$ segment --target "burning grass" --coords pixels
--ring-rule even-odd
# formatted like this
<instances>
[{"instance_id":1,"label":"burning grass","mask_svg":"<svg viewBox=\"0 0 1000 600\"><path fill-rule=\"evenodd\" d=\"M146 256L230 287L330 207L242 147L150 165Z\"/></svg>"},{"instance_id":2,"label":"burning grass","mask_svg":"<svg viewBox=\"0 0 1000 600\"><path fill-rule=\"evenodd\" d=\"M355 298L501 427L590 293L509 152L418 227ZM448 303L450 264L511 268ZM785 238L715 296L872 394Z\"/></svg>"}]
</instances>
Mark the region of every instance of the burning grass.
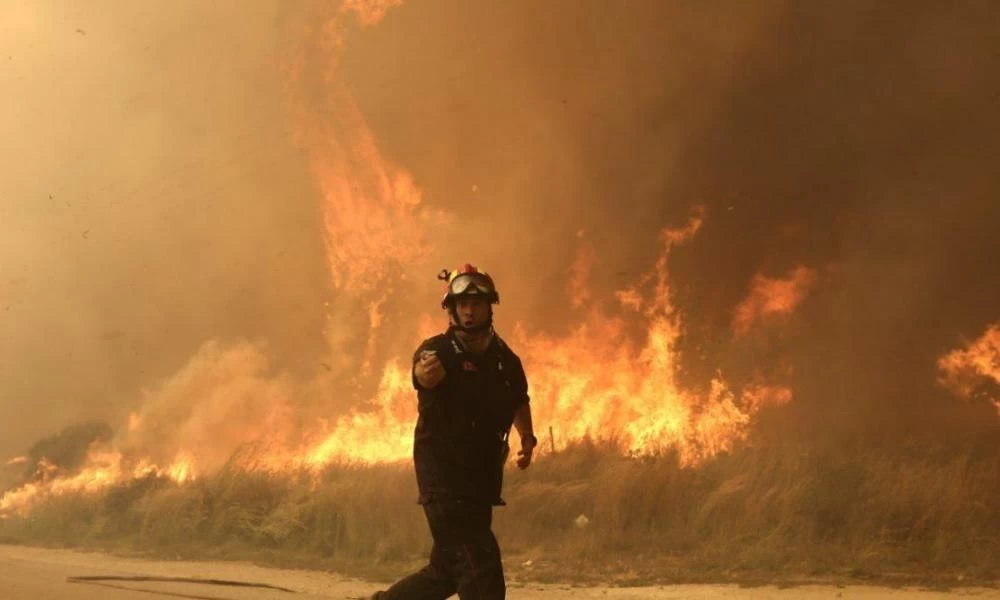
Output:
<instances>
[{"instance_id":1,"label":"burning grass","mask_svg":"<svg viewBox=\"0 0 1000 600\"><path fill-rule=\"evenodd\" d=\"M496 511L496 531L505 550L508 573L519 579L611 580L621 582L735 580L859 577L993 581L1000 576L1000 448L993 438L945 449L922 446L887 452L867 447L777 445L719 454L698 468L682 468L676 454L642 458L625 457L610 444L582 442L554 455L543 455L528 472L509 471L505 496L510 506ZM394 577L424 561L430 540L415 500L415 482L409 465L329 466L318 476L305 472L249 472L230 465L215 475L181 483L155 473L98 491L49 498L25 516L0 520L0 537L8 542L147 552L153 555L250 559L273 564L328 568L377 577Z\"/></svg>"}]
</instances>

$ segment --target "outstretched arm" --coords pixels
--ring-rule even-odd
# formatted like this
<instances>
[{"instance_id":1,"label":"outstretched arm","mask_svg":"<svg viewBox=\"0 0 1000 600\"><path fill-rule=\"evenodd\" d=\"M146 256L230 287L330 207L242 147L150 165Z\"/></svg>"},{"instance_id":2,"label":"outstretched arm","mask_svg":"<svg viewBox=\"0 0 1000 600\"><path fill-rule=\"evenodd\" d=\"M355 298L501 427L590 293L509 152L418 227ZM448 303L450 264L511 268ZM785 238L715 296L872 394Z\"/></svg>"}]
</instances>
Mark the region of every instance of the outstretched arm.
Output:
<instances>
[{"instance_id":1,"label":"outstretched arm","mask_svg":"<svg viewBox=\"0 0 1000 600\"><path fill-rule=\"evenodd\" d=\"M444 379L446 372L440 360L434 351L426 350L420 352L414 364L413 372L416 380L424 389L431 389L435 387Z\"/></svg>"}]
</instances>

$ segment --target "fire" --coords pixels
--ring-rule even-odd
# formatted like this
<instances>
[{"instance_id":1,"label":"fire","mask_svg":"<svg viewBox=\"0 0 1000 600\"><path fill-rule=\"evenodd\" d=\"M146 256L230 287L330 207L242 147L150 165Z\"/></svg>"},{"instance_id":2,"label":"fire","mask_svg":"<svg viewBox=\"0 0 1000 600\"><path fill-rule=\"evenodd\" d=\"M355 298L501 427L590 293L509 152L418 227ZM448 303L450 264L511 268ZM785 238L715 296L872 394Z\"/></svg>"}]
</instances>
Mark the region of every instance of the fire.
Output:
<instances>
[{"instance_id":1,"label":"fire","mask_svg":"<svg viewBox=\"0 0 1000 600\"><path fill-rule=\"evenodd\" d=\"M681 317L672 304L667 264L671 250L695 236L704 220L700 210L683 229L665 229L661 235L662 251L653 269L634 286L616 293L623 315L609 316L599 306L587 305L589 317L563 339L516 327L512 340L525 365L531 387L533 412L541 431L551 424L559 439L559 447L584 438L614 438L631 453L646 454L676 449L683 464L692 465L729 448L744 437L754 414L764 406L782 404L792 399L787 387L759 385L746 388L738 398L719 376L702 391L685 390L678 382L679 360L677 342L683 330ZM385 367L369 411L357 411L340 418L324 434L321 441L308 448L299 463L313 468L337 461L379 462L405 460L409 458L416 415L408 361L391 360ZM575 268L571 288L578 298L591 298L584 279L588 268ZM636 342L626 333L639 324L645 332L645 339ZM591 252L585 250L587 264L596 260Z\"/></svg>"},{"instance_id":2,"label":"fire","mask_svg":"<svg viewBox=\"0 0 1000 600\"><path fill-rule=\"evenodd\" d=\"M327 262L336 296L327 310L329 354L318 361L326 370L307 382L273 369L263 344L206 342L174 377L147 391L110 446L93 447L83 467L73 473L43 467L32 481L1 496L0 513L26 513L38 500L70 493L89 493L137 477L158 476L183 484L232 464L247 469L316 471L334 462L380 463L409 460L416 409L408 356L419 339L442 330L443 316L427 317L427 297L437 303L437 289L428 276L430 259L439 254L427 232L450 221L450 215L426 207L411 176L385 159L346 86L336 78L345 14L356 15L361 27L374 26L398 0L354 0L343 3L332 20L305 33L305 43L288 64L289 111L322 199ZM658 259L633 287L616 291L614 307L602 306L587 279L598 257L581 232L583 246L567 283L570 301L583 317L565 338L515 326L510 339L528 374L538 432L554 430L558 448L587 437L616 439L630 453L676 451L684 465L695 465L744 439L756 412L765 406L790 401L792 391L779 385L760 385L735 393L720 375L697 390L681 386L678 341L684 330L682 316L673 305L667 262L673 250L695 237L706 219L700 208L683 227L662 231ZM764 316L792 311L814 279L814 273L801 267L780 281L757 277L749 301L737 311L740 328ZM306 419L301 398L336 397L355 409ZM305 80L310 57L325 56L320 94Z\"/></svg>"},{"instance_id":3,"label":"fire","mask_svg":"<svg viewBox=\"0 0 1000 600\"><path fill-rule=\"evenodd\" d=\"M382 19L391 8L403 5L403 0L345 0L341 8L342 11L352 11L356 13L362 25L366 27L375 25L382 20Z\"/></svg>"},{"instance_id":4,"label":"fire","mask_svg":"<svg viewBox=\"0 0 1000 600\"><path fill-rule=\"evenodd\" d=\"M190 480L194 478L194 473L193 462L189 457L182 455L172 464L164 470L165 475L176 482L182 483Z\"/></svg>"},{"instance_id":5,"label":"fire","mask_svg":"<svg viewBox=\"0 0 1000 600\"><path fill-rule=\"evenodd\" d=\"M967 398L981 396L995 406L1000 416L1000 395L997 388L1000 384L1000 323L996 323L987 328L981 336L962 349L956 349L939 359L938 367L941 372L940 382L960 395Z\"/></svg>"},{"instance_id":6,"label":"fire","mask_svg":"<svg viewBox=\"0 0 1000 600\"><path fill-rule=\"evenodd\" d=\"M737 398L720 377L715 379L701 392L685 389L678 383L679 363L677 344L684 325L671 300L668 258L673 248L690 240L702 226L703 216L699 210L683 229L665 229L661 235L662 250L654 268L634 286L616 293L623 315L610 317L598 307L590 307L589 317L562 340L518 330L516 348L520 349L533 391L532 404L537 423L551 424L564 444L587 437L616 439L628 451L639 454L676 450L683 464L692 465L729 448L744 436L754 413L766 404L779 404L791 398L788 388L752 388ZM645 339L637 344L625 333L638 324L645 330ZM574 289L583 284L574 280ZM594 258L587 252L587 263Z\"/></svg>"},{"instance_id":7,"label":"fire","mask_svg":"<svg viewBox=\"0 0 1000 600\"><path fill-rule=\"evenodd\" d=\"M759 320L775 315L787 314L793 312L817 281L817 276L814 270L799 266L791 271L783 278L769 278L759 274L754 277L748 297L735 309L732 326L737 335L742 335L748 332L752 325Z\"/></svg>"},{"instance_id":8,"label":"fire","mask_svg":"<svg viewBox=\"0 0 1000 600\"><path fill-rule=\"evenodd\" d=\"M77 493L91 493L100 491L113 484L130 479L153 475L168 477L178 482L187 481L189 477L181 474L176 465L161 469L143 460L130 466L120 452L95 446L88 454L85 466L74 474L63 474L49 462L45 460L40 461L36 473L36 480L4 494L0 499L0 517L13 513L26 514L35 503L43 499Z\"/></svg>"},{"instance_id":9,"label":"fire","mask_svg":"<svg viewBox=\"0 0 1000 600\"><path fill-rule=\"evenodd\" d=\"M392 361L385 367L379 387L373 402L376 410L368 412L357 412L341 417L319 443L307 450L301 463L311 467L321 467L336 461L347 462L390 462L404 460L411 456L412 432L416 419L410 370Z\"/></svg>"},{"instance_id":10,"label":"fire","mask_svg":"<svg viewBox=\"0 0 1000 600\"><path fill-rule=\"evenodd\" d=\"M410 175L385 159L351 94L337 77L343 44L342 34L345 14L356 14L363 27L373 26L394 6L401 4L401 0L348 0L323 26L296 33L303 38L298 52L290 56L286 69L289 104L298 143L308 151L310 167L322 196L328 263L335 288L364 298L360 305L379 304L378 290L392 285L392 277L405 265L420 264L428 258L430 248L425 240L427 227L441 222L443 214L421 207L422 198ZM310 55L321 55L324 89L319 93L304 78Z\"/></svg>"}]
</instances>

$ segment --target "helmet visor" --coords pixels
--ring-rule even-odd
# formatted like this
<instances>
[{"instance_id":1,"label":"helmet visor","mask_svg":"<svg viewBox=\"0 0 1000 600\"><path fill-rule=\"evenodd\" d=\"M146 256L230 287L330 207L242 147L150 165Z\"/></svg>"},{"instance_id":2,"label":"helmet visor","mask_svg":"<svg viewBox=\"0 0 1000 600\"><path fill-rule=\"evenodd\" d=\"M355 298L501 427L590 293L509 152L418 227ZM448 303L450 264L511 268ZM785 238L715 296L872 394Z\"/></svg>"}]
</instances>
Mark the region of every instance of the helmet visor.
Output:
<instances>
[{"instance_id":1,"label":"helmet visor","mask_svg":"<svg viewBox=\"0 0 1000 600\"><path fill-rule=\"evenodd\" d=\"M478 273L468 273L456 276L449 284L449 296L481 294L486 295L492 295L494 291L492 284L488 278Z\"/></svg>"}]
</instances>

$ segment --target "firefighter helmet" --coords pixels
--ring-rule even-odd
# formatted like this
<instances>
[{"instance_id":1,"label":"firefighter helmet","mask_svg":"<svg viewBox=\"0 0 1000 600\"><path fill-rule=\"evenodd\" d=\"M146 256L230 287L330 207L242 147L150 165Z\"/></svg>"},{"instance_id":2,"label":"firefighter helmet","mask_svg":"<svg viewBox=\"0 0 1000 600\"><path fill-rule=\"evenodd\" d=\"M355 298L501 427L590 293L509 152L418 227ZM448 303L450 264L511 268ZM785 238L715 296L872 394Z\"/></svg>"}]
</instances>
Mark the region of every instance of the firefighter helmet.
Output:
<instances>
[{"instance_id":1,"label":"firefighter helmet","mask_svg":"<svg viewBox=\"0 0 1000 600\"><path fill-rule=\"evenodd\" d=\"M480 271L473 265L468 263L452 271L444 270L439 274L438 278L446 283L446 288L441 302L442 308L450 308L457 298L463 296L482 296L491 304L499 304L499 296L492 278L485 272Z\"/></svg>"}]
</instances>

